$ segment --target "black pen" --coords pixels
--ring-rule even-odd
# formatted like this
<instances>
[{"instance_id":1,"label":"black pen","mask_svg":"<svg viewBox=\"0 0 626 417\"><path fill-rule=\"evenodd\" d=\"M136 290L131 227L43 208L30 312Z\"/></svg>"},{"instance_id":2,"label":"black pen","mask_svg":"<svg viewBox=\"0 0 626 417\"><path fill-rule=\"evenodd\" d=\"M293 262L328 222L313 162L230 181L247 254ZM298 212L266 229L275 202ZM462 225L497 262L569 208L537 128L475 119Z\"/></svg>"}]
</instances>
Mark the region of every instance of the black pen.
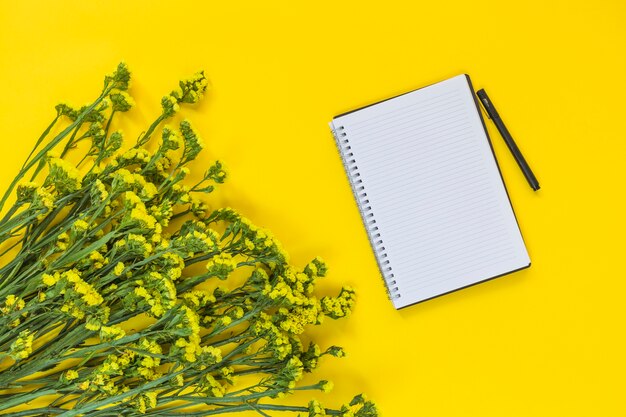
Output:
<instances>
[{"instance_id":1,"label":"black pen","mask_svg":"<svg viewBox=\"0 0 626 417\"><path fill-rule=\"evenodd\" d=\"M536 191L540 189L539 183L512 137L483 88L476 93L480 100L488 115L493 121L519 166L523 172L530 186Z\"/></svg>"}]
</instances>

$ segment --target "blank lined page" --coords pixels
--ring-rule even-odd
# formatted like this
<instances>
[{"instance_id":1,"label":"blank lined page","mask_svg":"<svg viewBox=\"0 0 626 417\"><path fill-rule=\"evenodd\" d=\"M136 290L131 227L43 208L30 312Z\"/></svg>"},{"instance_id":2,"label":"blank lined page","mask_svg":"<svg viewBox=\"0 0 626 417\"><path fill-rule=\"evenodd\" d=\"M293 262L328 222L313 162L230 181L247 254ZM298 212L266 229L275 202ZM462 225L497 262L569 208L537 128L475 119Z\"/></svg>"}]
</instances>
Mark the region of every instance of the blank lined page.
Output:
<instances>
[{"instance_id":1,"label":"blank lined page","mask_svg":"<svg viewBox=\"0 0 626 417\"><path fill-rule=\"evenodd\" d=\"M388 282L395 307L399 308L528 266L530 261L473 96L473 92L465 74L447 80L336 118L330 125L340 134L341 151L363 213L365 223L384 276Z\"/></svg>"}]
</instances>

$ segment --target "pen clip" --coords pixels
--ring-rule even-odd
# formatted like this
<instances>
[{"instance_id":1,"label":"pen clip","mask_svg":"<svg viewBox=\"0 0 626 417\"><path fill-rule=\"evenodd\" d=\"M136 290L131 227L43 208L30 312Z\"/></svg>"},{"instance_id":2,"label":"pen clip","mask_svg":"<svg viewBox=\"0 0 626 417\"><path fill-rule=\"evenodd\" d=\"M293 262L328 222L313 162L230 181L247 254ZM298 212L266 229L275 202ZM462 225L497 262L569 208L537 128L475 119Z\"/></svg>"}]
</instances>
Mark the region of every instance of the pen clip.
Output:
<instances>
[{"instance_id":1,"label":"pen clip","mask_svg":"<svg viewBox=\"0 0 626 417\"><path fill-rule=\"evenodd\" d=\"M490 119L500 119L499 115L486 93L484 89L479 89L476 93L485 111Z\"/></svg>"},{"instance_id":2,"label":"pen clip","mask_svg":"<svg viewBox=\"0 0 626 417\"><path fill-rule=\"evenodd\" d=\"M484 89L480 89L475 93L478 98L478 101L482 104L478 106L484 114L485 114L488 119L491 119L491 116L489 112L487 111L485 103L483 100L483 96L482 98L480 93L484 93Z\"/></svg>"}]
</instances>

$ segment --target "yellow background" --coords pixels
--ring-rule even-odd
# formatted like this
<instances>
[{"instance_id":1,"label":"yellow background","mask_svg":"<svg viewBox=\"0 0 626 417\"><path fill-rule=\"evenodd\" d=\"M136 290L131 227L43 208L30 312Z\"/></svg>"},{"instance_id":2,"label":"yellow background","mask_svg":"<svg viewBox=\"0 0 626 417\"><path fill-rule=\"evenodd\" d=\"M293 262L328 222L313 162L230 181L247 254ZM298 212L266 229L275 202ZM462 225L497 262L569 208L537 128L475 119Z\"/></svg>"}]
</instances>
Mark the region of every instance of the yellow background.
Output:
<instances>
[{"instance_id":1,"label":"yellow background","mask_svg":"<svg viewBox=\"0 0 626 417\"><path fill-rule=\"evenodd\" d=\"M319 254L329 262L332 274L320 284L322 291L336 290L346 281L360 292L357 306L351 319L328 323L310 333L323 345L343 344L350 356L343 360L326 360L314 379L331 378L337 386L332 394L313 393L326 404L335 405L365 391L388 417L417 415L474 416L623 415L626 369L624 332L626 276L624 180L626 69L626 4L621 1L494 1L272 2L108 1L20 2L0 1L0 107L1 187L6 187L39 134L53 117L53 105L62 100L81 105L98 93L103 75L124 59L135 75L132 93L140 105L131 115L140 126L157 115L160 97L172 89L178 79L204 68L214 87L202 106L186 112L207 142L204 162L218 157L226 162L232 175L213 203L233 205L259 225L272 229L299 266ZM397 312L387 299L327 123L337 113L465 72L471 75L475 88L486 88L539 179L543 189L532 192L491 123L488 127L533 263L530 269Z\"/></svg>"}]
</instances>

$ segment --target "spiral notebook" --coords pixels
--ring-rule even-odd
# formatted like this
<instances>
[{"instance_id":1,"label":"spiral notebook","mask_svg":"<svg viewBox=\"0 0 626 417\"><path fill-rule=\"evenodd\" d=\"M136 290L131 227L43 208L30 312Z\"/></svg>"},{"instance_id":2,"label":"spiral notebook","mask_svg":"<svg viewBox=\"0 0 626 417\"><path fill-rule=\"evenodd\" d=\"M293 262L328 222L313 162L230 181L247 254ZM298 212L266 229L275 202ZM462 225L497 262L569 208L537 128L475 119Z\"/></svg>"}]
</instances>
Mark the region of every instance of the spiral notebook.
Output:
<instances>
[{"instance_id":1,"label":"spiral notebook","mask_svg":"<svg viewBox=\"0 0 626 417\"><path fill-rule=\"evenodd\" d=\"M330 124L366 229L391 300L398 309L530 266L530 261L468 76L460 75L450 79L337 116Z\"/></svg>"}]
</instances>

